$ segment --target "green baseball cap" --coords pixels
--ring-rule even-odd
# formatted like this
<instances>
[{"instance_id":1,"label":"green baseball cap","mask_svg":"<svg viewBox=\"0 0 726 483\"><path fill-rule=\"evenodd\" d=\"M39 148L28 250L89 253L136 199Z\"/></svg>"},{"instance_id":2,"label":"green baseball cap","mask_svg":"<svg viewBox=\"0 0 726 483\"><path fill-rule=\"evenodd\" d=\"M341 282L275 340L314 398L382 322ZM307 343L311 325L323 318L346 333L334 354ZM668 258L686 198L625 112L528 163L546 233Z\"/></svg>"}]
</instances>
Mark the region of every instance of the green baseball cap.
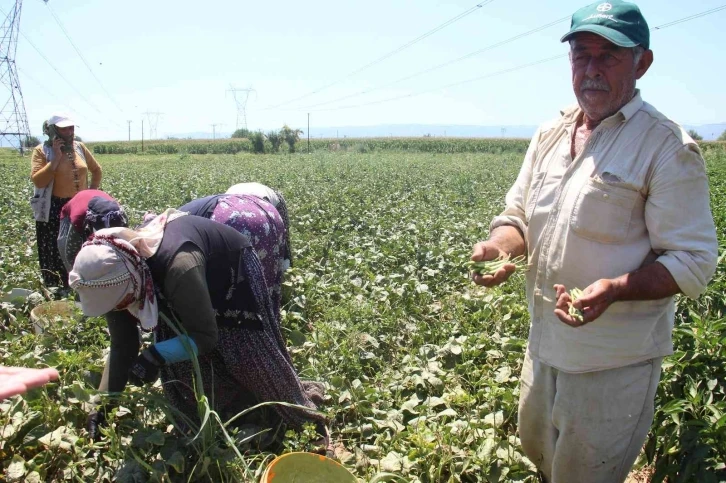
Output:
<instances>
[{"instance_id":1,"label":"green baseball cap","mask_svg":"<svg viewBox=\"0 0 726 483\"><path fill-rule=\"evenodd\" d=\"M569 41L577 32L590 32L600 36L621 47L633 47L640 45L645 48L649 49L649 28L646 21L637 5L620 0L607 0L609 1L594 3L580 9L573 14L571 22L571 30L561 38L561 42Z\"/></svg>"}]
</instances>

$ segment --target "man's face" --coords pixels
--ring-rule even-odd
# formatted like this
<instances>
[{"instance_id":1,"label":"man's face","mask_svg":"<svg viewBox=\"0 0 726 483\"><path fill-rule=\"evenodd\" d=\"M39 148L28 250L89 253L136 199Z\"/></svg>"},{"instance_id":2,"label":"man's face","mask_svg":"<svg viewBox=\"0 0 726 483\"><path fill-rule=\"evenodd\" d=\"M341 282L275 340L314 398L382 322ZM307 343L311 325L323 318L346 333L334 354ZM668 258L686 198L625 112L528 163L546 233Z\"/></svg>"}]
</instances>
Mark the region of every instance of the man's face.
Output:
<instances>
[{"instance_id":1,"label":"man's face","mask_svg":"<svg viewBox=\"0 0 726 483\"><path fill-rule=\"evenodd\" d=\"M579 104L588 118L594 121L600 121L614 114L633 98L636 81L645 73L652 62L652 52L647 50L636 64L633 49L617 46L604 38L590 32L583 32L575 35L571 41L570 60L571 64L573 89Z\"/></svg>"}]
</instances>

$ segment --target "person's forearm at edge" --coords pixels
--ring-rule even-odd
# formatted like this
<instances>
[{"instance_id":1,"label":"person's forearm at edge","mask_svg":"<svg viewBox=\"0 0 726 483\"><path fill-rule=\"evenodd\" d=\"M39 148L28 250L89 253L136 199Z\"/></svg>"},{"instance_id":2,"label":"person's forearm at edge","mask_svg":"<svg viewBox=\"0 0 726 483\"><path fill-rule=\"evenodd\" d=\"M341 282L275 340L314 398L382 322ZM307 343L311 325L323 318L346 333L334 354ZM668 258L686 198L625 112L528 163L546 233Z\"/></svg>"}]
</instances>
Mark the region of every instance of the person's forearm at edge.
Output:
<instances>
[{"instance_id":1,"label":"person's forearm at edge","mask_svg":"<svg viewBox=\"0 0 726 483\"><path fill-rule=\"evenodd\" d=\"M633 272L628 273L611 280L613 287L613 301L655 300L673 296L681 292L680 288L671 274L665 266L660 263L655 262Z\"/></svg>"}]
</instances>

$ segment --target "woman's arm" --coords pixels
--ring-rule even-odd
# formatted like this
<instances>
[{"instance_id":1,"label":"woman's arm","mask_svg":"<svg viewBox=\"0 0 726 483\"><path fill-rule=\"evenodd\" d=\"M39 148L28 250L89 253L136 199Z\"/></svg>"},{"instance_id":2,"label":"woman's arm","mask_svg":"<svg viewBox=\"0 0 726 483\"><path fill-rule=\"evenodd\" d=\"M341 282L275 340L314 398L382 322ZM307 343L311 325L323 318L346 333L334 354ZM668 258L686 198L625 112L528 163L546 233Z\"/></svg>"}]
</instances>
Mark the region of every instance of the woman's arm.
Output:
<instances>
[{"instance_id":1,"label":"woman's arm","mask_svg":"<svg viewBox=\"0 0 726 483\"><path fill-rule=\"evenodd\" d=\"M102 170L99 163L97 162L92 154L82 142L81 146L83 150L89 172L91 173L91 180L89 188L92 189L99 189L101 184L102 176Z\"/></svg>"},{"instance_id":2,"label":"woman's arm","mask_svg":"<svg viewBox=\"0 0 726 483\"><path fill-rule=\"evenodd\" d=\"M182 327L176 328L182 335L158 342L141 352L130 370L130 383L137 385L154 382L158 377L160 366L191 360L193 356L208 352L216 346L218 334L215 314L211 302L206 282L204 259L198 249L185 245L172 260L164 280L164 295Z\"/></svg>"},{"instance_id":3,"label":"woman's arm","mask_svg":"<svg viewBox=\"0 0 726 483\"><path fill-rule=\"evenodd\" d=\"M34 149L31 160L31 179L34 185L38 188L45 188L54 178L56 169L59 162L57 156L52 162L48 162L41 145L39 146Z\"/></svg>"},{"instance_id":4,"label":"woman's arm","mask_svg":"<svg viewBox=\"0 0 726 483\"><path fill-rule=\"evenodd\" d=\"M215 348L217 341L217 323L206 280L206 267L203 255L199 249L188 243L177 254L172 260L164 282L164 294L174 312L180 319L181 324L186 331L188 336L194 341L201 355Z\"/></svg>"}]
</instances>

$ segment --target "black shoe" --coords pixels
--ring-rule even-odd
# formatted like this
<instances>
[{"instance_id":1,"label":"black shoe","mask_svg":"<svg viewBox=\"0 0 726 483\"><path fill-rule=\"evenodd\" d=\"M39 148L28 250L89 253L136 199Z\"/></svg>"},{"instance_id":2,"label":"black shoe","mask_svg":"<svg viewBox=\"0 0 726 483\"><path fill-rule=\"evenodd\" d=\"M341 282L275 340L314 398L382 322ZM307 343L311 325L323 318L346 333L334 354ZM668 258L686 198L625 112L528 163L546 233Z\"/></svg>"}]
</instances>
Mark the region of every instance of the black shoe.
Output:
<instances>
[{"instance_id":1,"label":"black shoe","mask_svg":"<svg viewBox=\"0 0 726 483\"><path fill-rule=\"evenodd\" d=\"M106 426L107 424L105 413L104 409L98 409L100 410L95 410L90 413L89 414L86 421L86 428L89 434L89 438L93 441L98 441L101 437L101 427Z\"/></svg>"}]
</instances>

